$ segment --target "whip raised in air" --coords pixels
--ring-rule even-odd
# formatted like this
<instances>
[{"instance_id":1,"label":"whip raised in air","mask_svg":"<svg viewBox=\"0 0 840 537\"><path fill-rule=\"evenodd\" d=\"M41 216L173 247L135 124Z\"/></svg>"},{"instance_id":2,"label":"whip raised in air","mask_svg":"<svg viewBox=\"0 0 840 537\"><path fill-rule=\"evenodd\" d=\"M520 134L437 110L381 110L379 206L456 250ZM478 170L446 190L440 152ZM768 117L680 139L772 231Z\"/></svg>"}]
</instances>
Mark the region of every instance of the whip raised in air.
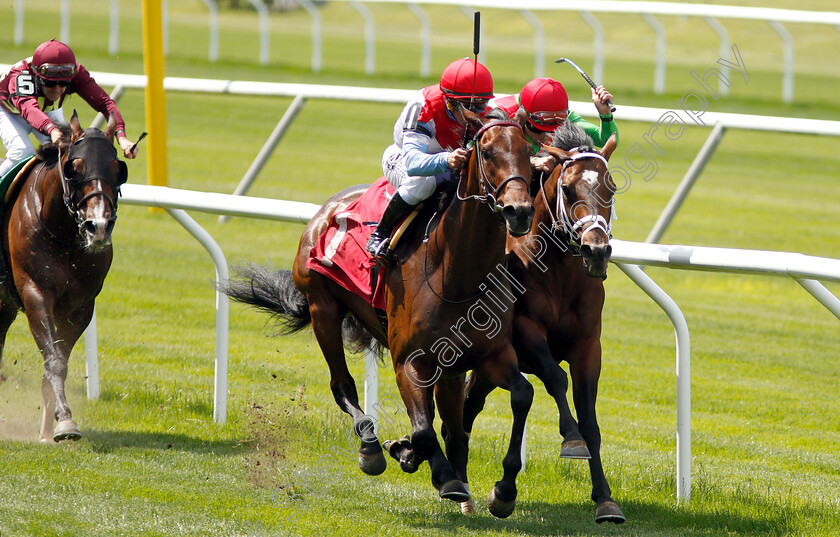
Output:
<instances>
[{"instance_id":1,"label":"whip raised in air","mask_svg":"<svg viewBox=\"0 0 840 537\"><path fill-rule=\"evenodd\" d=\"M555 60L555 63L567 63L577 70L581 75L594 90L598 85L575 63L571 60L564 57ZM609 100L604 103L610 108L611 112L615 112L616 108Z\"/></svg>"}]
</instances>

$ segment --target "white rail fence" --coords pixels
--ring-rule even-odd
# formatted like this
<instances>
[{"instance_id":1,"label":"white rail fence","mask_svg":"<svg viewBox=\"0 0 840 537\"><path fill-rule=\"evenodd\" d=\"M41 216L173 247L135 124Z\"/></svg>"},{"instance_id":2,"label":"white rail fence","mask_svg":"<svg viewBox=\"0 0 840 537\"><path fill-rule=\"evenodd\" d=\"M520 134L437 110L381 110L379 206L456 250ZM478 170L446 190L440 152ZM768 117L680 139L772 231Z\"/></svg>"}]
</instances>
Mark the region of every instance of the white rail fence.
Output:
<instances>
[{"instance_id":1,"label":"white rail fence","mask_svg":"<svg viewBox=\"0 0 840 537\"><path fill-rule=\"evenodd\" d=\"M604 30L594 13L637 15L656 33L656 53L654 77L654 92L661 95L665 90L667 38L664 28L655 16L686 16L700 18L718 34L721 57L727 57L731 45L728 32L718 19L735 19L767 22L783 42L783 72L782 95L784 102L792 102L794 95L795 58L793 37L782 23L830 25L840 28L840 13L704 4L690 4L644 1L592 0L584 3L574 0L524 0L514 3L504 0L362 0L334 0L348 3L363 19L365 43L365 72L372 75L376 71L375 48L376 38L375 19L365 4L401 4L411 11L419 20L421 45L420 74L427 77L430 73L432 43L431 20L421 6L447 6L458 7L471 17L473 9L487 8L509 11L522 17L532 26L535 52L534 76L544 76L546 57L544 27L535 12L575 12L592 28L594 62L592 74L595 80L604 81ZM318 73L322 66L322 23L319 9L309 0L297 0L312 18L312 44L311 69ZM260 38L259 58L262 65L268 64L270 51L270 15L264 0L248 0L257 12ZM216 62L219 54L219 8L216 0L201 0L208 7L209 61ZM119 49L119 0L110 0L109 54L116 55ZM22 45L24 38L24 0L15 0L15 45ZM70 43L70 0L61 0L61 40ZM164 50L168 52L168 3L164 0ZM721 82L720 90L725 96L729 88ZM481 60L486 61L486 47L480 53Z\"/></svg>"},{"instance_id":2,"label":"white rail fence","mask_svg":"<svg viewBox=\"0 0 840 537\"><path fill-rule=\"evenodd\" d=\"M819 281L840 282L840 260L789 253L636 243L613 240L613 261L665 310L674 325L677 342L677 381L678 399L677 448L677 498L683 500L690 499L690 348L687 324L677 306L637 265L667 266L669 268L791 276L836 316L840 317L840 302ZM128 184L123 187L123 203L164 208L208 249L216 266L217 278L227 277L227 265L223 254L211 237L186 214L185 209L224 215L244 216L298 222L308 221L319 205L222 194L186 191L162 187ZM295 97L295 114L305 98L317 98L392 103L403 103L414 94L414 90L405 90L175 78L169 77L163 82L167 90ZM721 136L723 127L765 131L840 136L840 122L792 118L781 118L707 112L703 111L707 126L716 125L712 136ZM226 421L228 301L226 296L217 294L216 363L214 394L214 418L219 424ZM98 364L96 356L95 318L86 334L89 398L98 397ZM674 110L621 106L616 116L622 120L656 122L666 114L674 114ZM120 94L123 87L145 88L145 76L93 73L101 84L117 86L112 94ZM369 360L366 375L366 409L376 400L375 361ZM703 150L689 172L692 184L703 165L712 152ZM584 113L592 108L590 103L572 102L571 106ZM279 137L276 129L267 145L276 145ZM675 195L685 197L687 190L680 188ZM278 125L287 124L291 118L283 118ZM268 158L262 150L257 158ZM683 124L689 123L677 114Z\"/></svg>"},{"instance_id":3,"label":"white rail fence","mask_svg":"<svg viewBox=\"0 0 840 537\"><path fill-rule=\"evenodd\" d=\"M638 265L720 272L787 276L795 280L836 316L840 319L840 302L820 281L840 282L840 260L793 253L689 246L673 246L614 240L612 261L655 301L668 315L674 327L676 343L677 439L677 498L681 501L689 501L691 492L691 439L690 336L687 323L678 306ZM217 280L229 277L227 263L221 250L209 234L187 215L185 210L304 223L308 221L320 207L314 204L181 190L164 187L128 184L123 187L123 203L163 208L190 232L208 250L215 265ZM228 297L216 291L216 339L214 397L214 420L221 424L226 421L229 310ZM86 356L89 398L96 399L99 389L95 318L86 332ZM378 368L375 357L367 356L365 371L365 407L368 412L377 400Z\"/></svg>"}]
</instances>

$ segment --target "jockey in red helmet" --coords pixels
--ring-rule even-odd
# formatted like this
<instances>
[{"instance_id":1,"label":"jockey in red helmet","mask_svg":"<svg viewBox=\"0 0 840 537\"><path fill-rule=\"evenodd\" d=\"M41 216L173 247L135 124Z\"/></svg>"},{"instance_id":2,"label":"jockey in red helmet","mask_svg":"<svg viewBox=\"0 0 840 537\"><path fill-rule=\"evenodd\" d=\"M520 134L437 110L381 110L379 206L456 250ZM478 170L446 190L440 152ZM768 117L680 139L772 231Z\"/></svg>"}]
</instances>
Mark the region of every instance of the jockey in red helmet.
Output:
<instances>
[{"instance_id":1,"label":"jockey in red helmet","mask_svg":"<svg viewBox=\"0 0 840 537\"><path fill-rule=\"evenodd\" d=\"M66 44L53 39L38 46L32 57L20 61L0 77L0 138L6 150L6 160L0 164L0 177L20 162L34 155L34 148L29 136L30 132L42 143L49 141L57 143L62 133L54 124L64 122L63 106L72 94L77 94L93 108L107 117L115 116L117 124L116 136L126 158L136 158L137 150L131 151L133 143L126 137L124 121L115 103L94 80L83 66L77 63L74 53Z\"/></svg>"},{"instance_id":2,"label":"jockey in red helmet","mask_svg":"<svg viewBox=\"0 0 840 537\"><path fill-rule=\"evenodd\" d=\"M461 147L466 127L459 120L458 108L463 107L480 114L486 113L488 101L493 98L493 79L486 67L468 58L453 61L444 69L439 83L422 89L407 103L394 126L394 143L385 150L382 160L384 174L397 189L367 245L367 251L385 261L390 235L397 223L422 201L432 195L438 184L451 180L452 173L467 165L468 152Z\"/></svg>"},{"instance_id":3,"label":"jockey in red helmet","mask_svg":"<svg viewBox=\"0 0 840 537\"><path fill-rule=\"evenodd\" d=\"M596 146L603 146L612 134L618 131L607 101L612 101L612 96L602 85L592 90L592 98L600 117L600 127L587 121L569 108L567 92L560 82L550 78L543 77L530 80L518 94L495 99L490 104L494 107L502 109L512 118L522 109L521 118L526 129L526 134L533 147L532 165L539 170L549 173L553 169L555 162L552 156L536 156L542 145L549 142L552 134L566 121L577 124L592 138Z\"/></svg>"}]
</instances>

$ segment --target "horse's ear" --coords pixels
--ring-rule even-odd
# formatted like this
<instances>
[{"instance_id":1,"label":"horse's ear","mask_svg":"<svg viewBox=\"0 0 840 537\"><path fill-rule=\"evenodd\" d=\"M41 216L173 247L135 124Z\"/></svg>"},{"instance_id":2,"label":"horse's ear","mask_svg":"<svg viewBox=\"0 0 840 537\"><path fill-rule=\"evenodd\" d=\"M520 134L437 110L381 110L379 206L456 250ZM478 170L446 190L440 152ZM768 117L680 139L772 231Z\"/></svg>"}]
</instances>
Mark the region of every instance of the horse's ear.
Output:
<instances>
[{"instance_id":1,"label":"horse's ear","mask_svg":"<svg viewBox=\"0 0 840 537\"><path fill-rule=\"evenodd\" d=\"M69 122L71 128L72 134L72 140L74 141L83 135L84 130L81 125L75 108Z\"/></svg>"},{"instance_id":2,"label":"horse's ear","mask_svg":"<svg viewBox=\"0 0 840 537\"><path fill-rule=\"evenodd\" d=\"M603 147L598 153L602 156L608 161L614 151L617 147L617 136L614 132Z\"/></svg>"},{"instance_id":3,"label":"horse's ear","mask_svg":"<svg viewBox=\"0 0 840 537\"><path fill-rule=\"evenodd\" d=\"M547 145L543 145L542 148L552 156L561 161L569 160L576 151L567 151L553 146Z\"/></svg>"},{"instance_id":4,"label":"horse's ear","mask_svg":"<svg viewBox=\"0 0 840 537\"><path fill-rule=\"evenodd\" d=\"M113 143L115 133L117 128L117 124L115 116L111 115L104 131L105 136Z\"/></svg>"}]
</instances>

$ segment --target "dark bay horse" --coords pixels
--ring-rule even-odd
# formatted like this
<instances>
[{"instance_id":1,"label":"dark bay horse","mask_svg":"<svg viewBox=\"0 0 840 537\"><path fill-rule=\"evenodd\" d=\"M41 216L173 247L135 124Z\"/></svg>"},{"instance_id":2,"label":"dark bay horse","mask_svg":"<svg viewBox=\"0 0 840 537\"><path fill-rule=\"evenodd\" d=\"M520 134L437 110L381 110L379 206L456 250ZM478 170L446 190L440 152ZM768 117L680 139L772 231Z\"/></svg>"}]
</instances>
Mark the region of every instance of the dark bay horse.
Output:
<instances>
[{"instance_id":1,"label":"dark bay horse","mask_svg":"<svg viewBox=\"0 0 840 537\"><path fill-rule=\"evenodd\" d=\"M468 442L463 430L464 372L474 369L482 371L489 384L509 390L514 418L509 451L503 462L505 476L495 486L488 503L496 516L509 516L516 496L515 478L522 465L519 456L526 416L534 394L531 386L520 373L510 337L513 308L499 309L492 301L511 294L504 267L506 234L521 235L529 231L535 208L528 192L530 180L529 145L519 124L510 121L482 119L466 110L462 113L476 133L466 172L462 176L454 197L421 243L424 227L417 226L401 252L397 249L398 262L389 266L385 275L387 334L374 308L365 300L349 292L317 272L305 268L309 253L332 217L361 195L365 187L348 188L329 199L305 228L292 271L281 271L252 265L240 270L241 279L219 283L222 290L234 299L260 308L283 320L291 332L310 324L330 369L331 387L336 403L354 419L355 431L361 440L359 463L363 472L375 475L385 470L386 462L370 418L361 411L354 379L348 371L342 340L342 321L350 313L371 336L390 349L398 386L414 429L410 440L392 445L409 447L414 457L400 462L404 470L413 472L422 461L430 462L433 482L441 497L460 502L470 498L466 472ZM444 455L433 427L435 401L446 430ZM498 284L493 292L485 280Z\"/></svg>"},{"instance_id":2,"label":"dark bay horse","mask_svg":"<svg viewBox=\"0 0 840 537\"><path fill-rule=\"evenodd\" d=\"M91 320L95 299L101 289L112 260L111 234L115 223L120 186L127 181L127 165L118 158L113 142L116 125L112 120L104 132L92 128L82 130L75 111L68 125L60 125L64 136L58 147L49 144L39 149L37 155L39 162L12 186L18 194L5 206L2 223L3 284L0 288L0 358L8 330L21 308L25 311L31 332L44 359L45 372L42 383L44 406L41 428L41 441L79 440L81 432L72 418L65 393L68 359L74 345Z\"/></svg>"},{"instance_id":3,"label":"dark bay horse","mask_svg":"<svg viewBox=\"0 0 840 537\"><path fill-rule=\"evenodd\" d=\"M565 438L560 455L575 458L588 458L592 483L592 499L596 504L596 521L622 523L625 518L619 506L612 498L600 458L600 435L595 406L601 366L601 315L605 297L603 284L611 252L609 244L613 196L616 188L607 171L607 162L617 145L614 135L599 152L593 149L592 140L579 128L570 125L557 131L552 146L545 148L559 163L535 197L536 212L530 234L525 237L508 239L509 270L526 290L515 302L514 343L522 371L534 374L544 382L547 391L555 399L560 415L560 432ZM465 430L470 431L493 385L477 373L469 377L465 407ZM578 423L574 420L566 399L568 379L559 363L564 360L569 364ZM579 445L581 435L585 442L585 447Z\"/></svg>"}]
</instances>

